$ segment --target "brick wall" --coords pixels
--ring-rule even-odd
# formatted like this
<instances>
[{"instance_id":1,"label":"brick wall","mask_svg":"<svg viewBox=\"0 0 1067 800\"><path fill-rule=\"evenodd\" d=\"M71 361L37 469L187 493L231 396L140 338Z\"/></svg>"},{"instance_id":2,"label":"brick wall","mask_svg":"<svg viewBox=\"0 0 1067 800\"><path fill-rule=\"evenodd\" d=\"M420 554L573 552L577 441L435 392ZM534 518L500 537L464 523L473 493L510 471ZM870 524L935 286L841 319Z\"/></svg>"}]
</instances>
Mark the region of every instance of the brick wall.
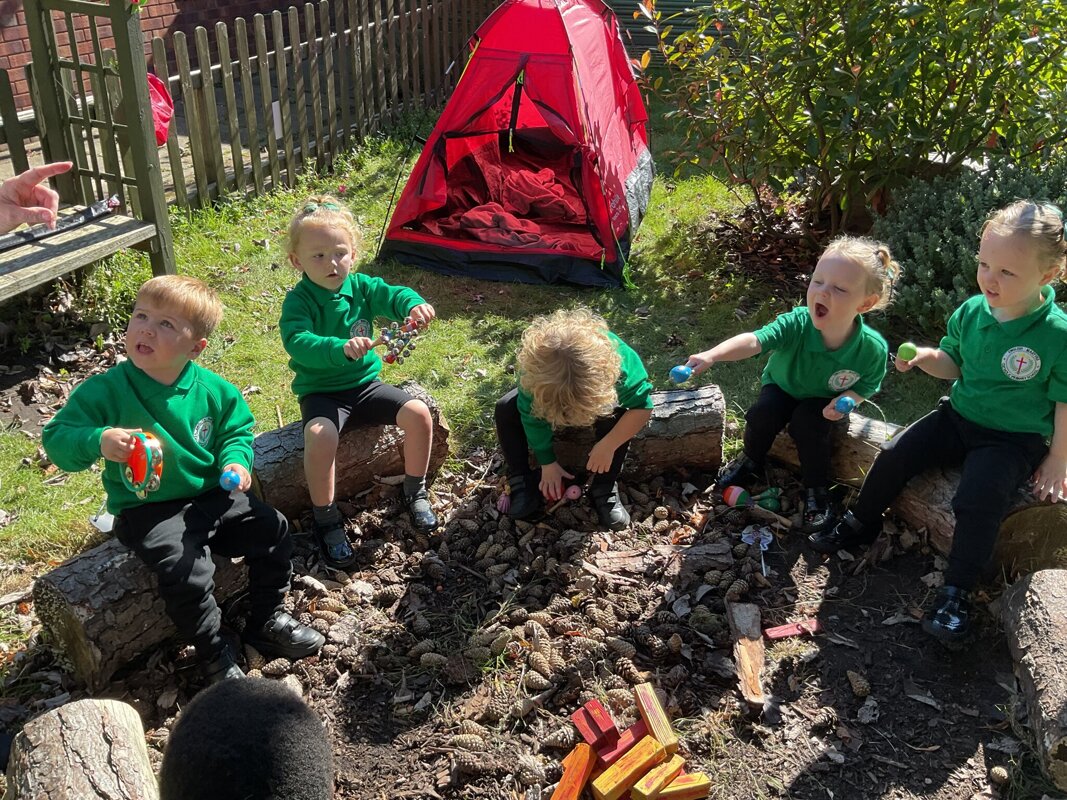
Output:
<instances>
[{"instance_id":1,"label":"brick wall","mask_svg":"<svg viewBox=\"0 0 1067 800\"><path fill-rule=\"evenodd\" d=\"M225 4L225 10L219 10L217 0L147 0L147 4L140 13L148 60L151 66L151 38L162 37L169 43L174 32L182 31L191 37L196 27L203 26L209 30L210 38L214 42L214 26L219 21L230 23L237 17L243 17L250 21L256 13L268 14L276 9L284 10L294 3L283 0L231 0ZM0 0L0 69L8 70L19 109L29 108L28 88L23 67L31 59L22 0ZM83 58L92 51L84 16L75 15L76 40L85 43L79 47ZM101 30L101 48L112 47L109 27ZM196 56L195 51L191 45L190 54L195 69ZM65 32L59 36L60 41L65 43L67 36Z\"/></svg>"}]
</instances>

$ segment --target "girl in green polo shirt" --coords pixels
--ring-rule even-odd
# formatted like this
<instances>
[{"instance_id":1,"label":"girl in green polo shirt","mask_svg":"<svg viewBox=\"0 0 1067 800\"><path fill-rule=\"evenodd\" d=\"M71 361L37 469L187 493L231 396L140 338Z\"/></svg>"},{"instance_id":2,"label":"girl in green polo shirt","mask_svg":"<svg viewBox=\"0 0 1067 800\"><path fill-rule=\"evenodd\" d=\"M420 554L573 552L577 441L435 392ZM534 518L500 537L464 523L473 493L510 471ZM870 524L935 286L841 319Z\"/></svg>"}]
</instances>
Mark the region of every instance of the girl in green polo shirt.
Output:
<instances>
[{"instance_id":1,"label":"girl in green polo shirt","mask_svg":"<svg viewBox=\"0 0 1067 800\"><path fill-rule=\"evenodd\" d=\"M737 335L708 350L690 356L687 363L696 375L718 362L740 361L767 351L772 352L762 376L762 387L756 402L747 410L743 453L723 468L716 482L719 488L747 483L763 473L764 460L779 432L788 424L790 434L796 443L806 494L803 521L806 532L822 531L835 521L828 491L832 447L831 424L845 416L834 408L839 398L848 397L856 406L878 391L887 369L888 346L882 336L863 322L862 314L887 306L900 270L886 245L866 238L842 236L831 242L819 259L808 285L805 305L783 314L757 331Z\"/></svg>"},{"instance_id":2,"label":"girl in green polo shirt","mask_svg":"<svg viewBox=\"0 0 1067 800\"><path fill-rule=\"evenodd\" d=\"M918 367L932 376L954 381L948 398L885 445L868 474L854 509L833 529L808 538L814 548L825 553L873 541L882 530L882 514L911 478L929 467L962 466L961 479L952 503L956 525L944 583L922 622L925 632L950 643L966 637L970 626L970 592L991 559L1001 522L1020 484L1032 477L1036 497L1060 501L1067 497L1067 314L1057 305L1051 283L1062 273L1067 255L1062 212L1052 205L1020 200L990 215L983 228L978 259L977 282L981 293L967 300L952 314L939 347L920 347L910 361L895 360L900 372Z\"/></svg>"},{"instance_id":3,"label":"girl in green polo shirt","mask_svg":"<svg viewBox=\"0 0 1067 800\"><path fill-rule=\"evenodd\" d=\"M427 404L396 387L377 380L383 363L373 347L375 318L384 317L397 322L408 317L423 326L435 318L435 309L411 288L391 286L380 278L367 276L352 269L360 239L351 213L335 197L311 197L295 214L289 225L289 259L303 277L284 299L279 329L295 376L291 387L300 400L305 443L304 466L314 514L314 532L327 563L342 570L356 561L335 502L335 461L340 431L347 425L396 425L404 431L404 501L416 530L430 533L439 523L429 501L425 481L432 441L432 420Z\"/></svg>"}]
</instances>

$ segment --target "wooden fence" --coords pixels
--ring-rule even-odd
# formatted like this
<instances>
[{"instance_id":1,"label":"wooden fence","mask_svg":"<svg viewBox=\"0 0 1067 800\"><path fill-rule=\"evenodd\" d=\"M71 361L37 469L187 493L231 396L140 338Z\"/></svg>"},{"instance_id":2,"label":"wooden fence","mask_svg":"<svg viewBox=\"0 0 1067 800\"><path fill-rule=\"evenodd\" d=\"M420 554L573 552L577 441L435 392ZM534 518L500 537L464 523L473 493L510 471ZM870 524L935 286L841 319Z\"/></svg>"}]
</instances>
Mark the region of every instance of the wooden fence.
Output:
<instances>
[{"instance_id":1,"label":"wooden fence","mask_svg":"<svg viewBox=\"0 0 1067 800\"><path fill-rule=\"evenodd\" d=\"M294 184L300 171L330 171L337 156L368 135L389 129L403 113L426 107L438 107L446 100L466 61L466 42L495 4L492 0L323 0L264 16L217 23L213 31L198 27L191 38L178 31L170 44L157 37L151 43L155 73L169 85L176 107L169 140L159 152L168 201L183 206L203 206L229 191L258 195L275 186ZM10 115L5 113L4 136L15 168L34 126L7 126ZM92 106L92 86L84 86L70 93L76 105ZM0 73L0 106L9 77ZM101 141L85 142L88 148L101 147Z\"/></svg>"}]
</instances>

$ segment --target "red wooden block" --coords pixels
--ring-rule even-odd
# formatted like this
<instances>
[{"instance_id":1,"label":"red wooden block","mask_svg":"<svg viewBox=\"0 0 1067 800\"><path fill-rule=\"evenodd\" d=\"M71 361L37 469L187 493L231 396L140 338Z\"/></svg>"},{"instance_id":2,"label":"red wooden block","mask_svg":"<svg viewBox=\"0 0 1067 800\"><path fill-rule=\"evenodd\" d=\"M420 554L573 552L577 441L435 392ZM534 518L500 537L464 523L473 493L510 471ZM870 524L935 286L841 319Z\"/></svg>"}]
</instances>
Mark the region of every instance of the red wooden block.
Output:
<instances>
[{"instance_id":1,"label":"red wooden block","mask_svg":"<svg viewBox=\"0 0 1067 800\"><path fill-rule=\"evenodd\" d=\"M814 618L811 618L780 626L765 629L763 633L769 639L773 640L802 635L806 633L814 635L816 633L821 632L822 628L819 620Z\"/></svg>"},{"instance_id":2,"label":"red wooden block","mask_svg":"<svg viewBox=\"0 0 1067 800\"><path fill-rule=\"evenodd\" d=\"M599 757L598 765L610 766L628 751L634 745L648 734L647 726L643 720L638 720L635 724L622 733L613 745L603 745L597 749Z\"/></svg>"},{"instance_id":3,"label":"red wooden block","mask_svg":"<svg viewBox=\"0 0 1067 800\"><path fill-rule=\"evenodd\" d=\"M619 737L619 733L606 709L596 700L591 700L572 714L571 718L582 737L587 743L596 748L605 744L610 745L617 741Z\"/></svg>"}]
</instances>

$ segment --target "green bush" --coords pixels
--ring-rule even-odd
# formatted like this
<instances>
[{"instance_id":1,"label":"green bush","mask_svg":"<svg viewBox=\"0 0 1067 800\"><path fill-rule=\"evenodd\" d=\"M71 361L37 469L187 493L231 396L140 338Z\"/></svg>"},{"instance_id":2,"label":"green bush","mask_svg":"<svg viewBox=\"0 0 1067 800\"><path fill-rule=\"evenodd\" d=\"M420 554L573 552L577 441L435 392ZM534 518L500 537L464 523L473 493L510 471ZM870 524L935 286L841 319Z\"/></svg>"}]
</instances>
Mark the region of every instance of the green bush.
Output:
<instances>
[{"instance_id":1,"label":"green bush","mask_svg":"<svg viewBox=\"0 0 1067 800\"><path fill-rule=\"evenodd\" d=\"M1040 166L1021 167L1002 160L993 162L984 172L966 168L957 174L928 181L915 180L895 194L894 201L886 215L875 220L871 235L888 243L893 253L904 269L904 276L888 314L902 326L935 339L941 335L948 317L963 300L977 291L976 275L978 246L982 224L990 212L1017 199L1031 199L1056 203L1061 208L1067 208L1067 157Z\"/></svg>"},{"instance_id":2,"label":"green bush","mask_svg":"<svg viewBox=\"0 0 1067 800\"><path fill-rule=\"evenodd\" d=\"M651 0L639 6L657 34L668 72L651 83L673 103L686 142L676 155L684 163L724 171L734 183L801 193L810 218L834 232L869 225L868 207L880 208L891 190L911 177L956 172L968 158L992 146L1017 160L1039 160L1067 137L1067 71L1062 64L1067 47L1067 0L1000 1L874 2L867 0L722 0L684 14L686 29L678 33Z\"/></svg>"}]
</instances>

